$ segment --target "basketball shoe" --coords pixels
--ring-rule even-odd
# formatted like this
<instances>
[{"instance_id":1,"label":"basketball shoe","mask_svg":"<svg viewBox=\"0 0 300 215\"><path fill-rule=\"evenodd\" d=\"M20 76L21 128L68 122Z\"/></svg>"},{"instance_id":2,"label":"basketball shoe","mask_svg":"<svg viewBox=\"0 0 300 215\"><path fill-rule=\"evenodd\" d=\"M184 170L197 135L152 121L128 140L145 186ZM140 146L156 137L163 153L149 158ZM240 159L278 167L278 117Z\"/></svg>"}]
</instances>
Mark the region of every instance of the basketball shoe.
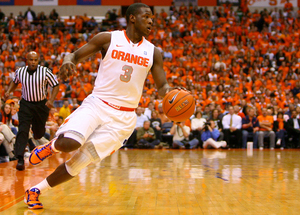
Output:
<instances>
[{"instance_id":1,"label":"basketball shoe","mask_svg":"<svg viewBox=\"0 0 300 215\"><path fill-rule=\"evenodd\" d=\"M29 209L41 209L43 208L43 204L39 201L39 198L38 200L40 194L41 194L39 189L37 188L32 188L31 190L27 190L25 193L24 201L26 205L27 204Z\"/></svg>"},{"instance_id":2,"label":"basketball shoe","mask_svg":"<svg viewBox=\"0 0 300 215\"><path fill-rule=\"evenodd\" d=\"M37 146L31 153L29 158L29 162L33 165L35 165L39 164L44 160L52 155L57 153L52 150L51 145L54 140L56 140L56 138L55 138L48 143L43 145Z\"/></svg>"}]
</instances>

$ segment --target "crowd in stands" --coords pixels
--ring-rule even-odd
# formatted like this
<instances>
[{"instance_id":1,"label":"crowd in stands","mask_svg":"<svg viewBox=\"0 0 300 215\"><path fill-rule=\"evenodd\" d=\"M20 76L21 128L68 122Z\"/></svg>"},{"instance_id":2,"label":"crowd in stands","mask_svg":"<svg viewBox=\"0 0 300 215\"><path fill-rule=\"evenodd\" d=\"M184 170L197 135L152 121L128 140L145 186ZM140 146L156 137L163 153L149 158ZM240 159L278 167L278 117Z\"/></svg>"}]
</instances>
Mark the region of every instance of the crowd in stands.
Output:
<instances>
[{"instance_id":1,"label":"crowd in stands","mask_svg":"<svg viewBox=\"0 0 300 215\"><path fill-rule=\"evenodd\" d=\"M164 60L164 69L169 85L173 87L183 86L195 96L197 108L192 120L182 123L171 123L163 113L161 105L162 98L158 96L151 73L147 77L137 113L138 117L145 115L128 143L130 147L147 147L151 148L165 146L177 148L213 147L245 148L248 140L253 142L254 147L264 148L266 143L270 148L279 147L284 148L299 147L300 85L300 12L287 1L285 8L268 8L261 11L250 11L243 1L240 7L233 7L227 3L209 10L205 7L200 8L196 6L182 4L179 8L172 3L168 12L163 9L155 12L152 32L147 39L159 48ZM84 14L62 20L54 8L51 13L35 12L29 8L18 14L6 14L0 9L0 89L2 99L17 68L25 65L26 53L33 50L40 54L40 64L49 67L54 74L58 73L63 57L87 43L94 35L102 31L123 30L127 21L116 10L108 11L102 23L97 23L95 19ZM56 129L71 112L78 107L86 96L91 93L102 54L98 53L77 65L78 74L67 81L60 81L60 88L55 105L49 116L48 132L51 138ZM20 85L11 97L15 99L21 99ZM16 116L17 101L11 107L12 116ZM6 113L2 107L2 116ZM174 142L170 137L175 137ZM4 117L1 122L5 123Z\"/></svg>"}]
</instances>

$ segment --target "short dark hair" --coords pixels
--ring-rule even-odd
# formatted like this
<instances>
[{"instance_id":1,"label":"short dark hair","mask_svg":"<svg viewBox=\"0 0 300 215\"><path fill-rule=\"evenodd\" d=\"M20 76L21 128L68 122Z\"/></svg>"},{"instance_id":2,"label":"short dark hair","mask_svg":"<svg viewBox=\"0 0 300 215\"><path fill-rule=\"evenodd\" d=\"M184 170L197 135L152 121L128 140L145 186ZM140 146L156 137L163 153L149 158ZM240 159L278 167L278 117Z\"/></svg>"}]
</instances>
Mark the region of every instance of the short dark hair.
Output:
<instances>
[{"instance_id":1,"label":"short dark hair","mask_svg":"<svg viewBox=\"0 0 300 215\"><path fill-rule=\"evenodd\" d=\"M126 18L127 24L129 23L129 19L130 15L134 15L134 16L138 13L140 8L146 7L147 8L151 8L147 5L142 3L135 3L131 5L130 5L126 11Z\"/></svg>"},{"instance_id":2,"label":"short dark hair","mask_svg":"<svg viewBox=\"0 0 300 215\"><path fill-rule=\"evenodd\" d=\"M203 116L201 111L197 111L195 112L195 116L196 118L199 113L200 113L202 118L202 116Z\"/></svg>"}]
</instances>

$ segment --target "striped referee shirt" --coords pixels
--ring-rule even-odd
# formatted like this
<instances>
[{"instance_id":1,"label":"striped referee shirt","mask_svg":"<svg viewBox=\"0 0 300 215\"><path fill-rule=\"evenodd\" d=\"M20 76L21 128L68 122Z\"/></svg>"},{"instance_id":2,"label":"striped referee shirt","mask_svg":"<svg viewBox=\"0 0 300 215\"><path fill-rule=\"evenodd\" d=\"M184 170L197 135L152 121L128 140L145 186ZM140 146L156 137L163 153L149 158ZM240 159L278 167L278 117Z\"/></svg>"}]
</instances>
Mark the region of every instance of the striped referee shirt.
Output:
<instances>
[{"instance_id":1,"label":"striped referee shirt","mask_svg":"<svg viewBox=\"0 0 300 215\"><path fill-rule=\"evenodd\" d=\"M27 71L28 66L22 67L21 67L15 71L15 76L13 80L15 84L21 83L22 85L22 98L27 101L32 102L37 102L46 99L47 95L47 90L48 86L54 87L58 85L59 84L56 78L52 73L51 70L43 66L38 65L36 71L32 72Z\"/></svg>"}]
</instances>

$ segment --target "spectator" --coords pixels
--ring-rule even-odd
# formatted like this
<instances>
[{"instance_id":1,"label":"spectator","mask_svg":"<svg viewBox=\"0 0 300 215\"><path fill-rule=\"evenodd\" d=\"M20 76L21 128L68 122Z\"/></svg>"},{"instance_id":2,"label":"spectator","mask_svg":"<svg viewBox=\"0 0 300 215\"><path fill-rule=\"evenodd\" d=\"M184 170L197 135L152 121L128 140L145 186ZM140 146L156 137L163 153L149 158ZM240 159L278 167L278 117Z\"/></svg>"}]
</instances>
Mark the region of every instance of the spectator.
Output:
<instances>
[{"instance_id":1,"label":"spectator","mask_svg":"<svg viewBox=\"0 0 300 215\"><path fill-rule=\"evenodd\" d=\"M254 108L250 107L248 109L248 115L245 116L247 117L242 118L242 148L246 148L247 146L247 141L249 137L252 137L253 139L253 148L258 148L258 144L257 146L258 140L259 122L257 118L255 117L255 113Z\"/></svg>"},{"instance_id":2,"label":"spectator","mask_svg":"<svg viewBox=\"0 0 300 215\"><path fill-rule=\"evenodd\" d=\"M203 147L204 149L212 147L213 148L219 148L223 147L224 148L227 146L226 141L217 141L219 137L220 133L218 129L215 128L215 123L213 120L209 120L205 125L203 130L204 130L202 134L201 135L201 139L203 142Z\"/></svg>"},{"instance_id":3,"label":"spectator","mask_svg":"<svg viewBox=\"0 0 300 215\"><path fill-rule=\"evenodd\" d=\"M234 108L234 113L239 116L243 119L245 116L245 115L242 111L242 110L239 105L235 105Z\"/></svg>"},{"instance_id":4,"label":"spectator","mask_svg":"<svg viewBox=\"0 0 300 215\"><path fill-rule=\"evenodd\" d=\"M162 119L158 118L158 114L157 111L153 110L151 114L151 116L150 123L152 128L154 129L156 137L158 140L162 140L162 135L161 137L162 133L161 129L162 123L161 125L161 120Z\"/></svg>"},{"instance_id":5,"label":"spectator","mask_svg":"<svg viewBox=\"0 0 300 215\"><path fill-rule=\"evenodd\" d=\"M295 109L295 108L294 104L290 103L288 105L288 111L285 112L285 115L289 116L290 119L292 117L292 113Z\"/></svg>"},{"instance_id":6,"label":"spectator","mask_svg":"<svg viewBox=\"0 0 300 215\"><path fill-rule=\"evenodd\" d=\"M222 121L224 136L224 138L229 148L234 148L232 147L241 148L241 144L242 134L241 130L242 126L242 121L241 117L235 114L234 111L233 106L229 106L228 109L229 113L223 117ZM234 134L234 138L230 137Z\"/></svg>"},{"instance_id":7,"label":"spectator","mask_svg":"<svg viewBox=\"0 0 300 215\"><path fill-rule=\"evenodd\" d=\"M0 145L3 144L8 155L10 161L17 160L17 159L14 154L14 146L16 137L12 132L11 130L6 124L0 123Z\"/></svg>"},{"instance_id":8,"label":"spectator","mask_svg":"<svg viewBox=\"0 0 300 215\"><path fill-rule=\"evenodd\" d=\"M159 145L160 141L161 140L157 139L154 131L152 127L150 127L150 120L149 122L148 120L144 122L143 127L139 128L137 132L137 144L138 148L155 148L155 146Z\"/></svg>"},{"instance_id":9,"label":"spectator","mask_svg":"<svg viewBox=\"0 0 300 215\"><path fill-rule=\"evenodd\" d=\"M276 145L280 146L281 149L285 149L283 148L287 145L285 145L285 136L287 133L285 129L286 126L285 123L282 112L278 112L277 117L273 124L273 129L276 135L277 140Z\"/></svg>"},{"instance_id":10,"label":"spectator","mask_svg":"<svg viewBox=\"0 0 300 215\"><path fill-rule=\"evenodd\" d=\"M15 69L19 69L18 68L26 66L25 62L21 56L19 56L18 59L19 60L15 62Z\"/></svg>"},{"instance_id":11,"label":"spectator","mask_svg":"<svg viewBox=\"0 0 300 215\"><path fill-rule=\"evenodd\" d=\"M220 133L219 136L218 140L223 140L224 138L223 128L222 123L222 116L223 115L219 114L219 110L218 109L214 109L212 112L212 115L210 119L208 120L212 120L215 124L215 128L218 129L219 133Z\"/></svg>"},{"instance_id":12,"label":"spectator","mask_svg":"<svg viewBox=\"0 0 300 215\"><path fill-rule=\"evenodd\" d=\"M257 118L259 122L259 127L260 125L258 136L258 142L259 148L261 151L264 147L264 139L265 137L269 137L270 138L269 143L270 141L270 149L273 150L275 146L275 133L273 130L273 123L274 121L272 116L268 115L267 108L262 108L262 115L258 116Z\"/></svg>"},{"instance_id":13,"label":"spectator","mask_svg":"<svg viewBox=\"0 0 300 215\"><path fill-rule=\"evenodd\" d=\"M54 8L50 13L49 18L52 20L56 21L58 19L59 15Z\"/></svg>"},{"instance_id":14,"label":"spectator","mask_svg":"<svg viewBox=\"0 0 300 215\"><path fill-rule=\"evenodd\" d=\"M199 141L201 138L201 134L204 127L205 122L206 124L206 119L202 118L202 113L199 111L197 111L194 118L192 118L191 123L191 129L194 137L196 137Z\"/></svg>"},{"instance_id":15,"label":"spectator","mask_svg":"<svg viewBox=\"0 0 300 215\"><path fill-rule=\"evenodd\" d=\"M60 109L59 112L59 116L61 116L63 121L71 114L71 111L69 107L69 102L68 100L64 100L63 105Z\"/></svg>"},{"instance_id":16,"label":"spectator","mask_svg":"<svg viewBox=\"0 0 300 215\"><path fill-rule=\"evenodd\" d=\"M148 117L149 121L151 118L152 113L154 110L154 106L153 102L149 102L148 105L148 106L149 107L145 108L144 115Z\"/></svg>"},{"instance_id":17,"label":"spectator","mask_svg":"<svg viewBox=\"0 0 300 215\"><path fill-rule=\"evenodd\" d=\"M14 127L12 126L17 126L19 125L19 121L14 119L12 119L11 108L11 104L7 103L5 103L1 108L0 118L2 123L7 125L12 131L16 136L17 132L17 129ZM14 105L14 103L12 100L12 104Z\"/></svg>"},{"instance_id":18,"label":"spectator","mask_svg":"<svg viewBox=\"0 0 300 215\"><path fill-rule=\"evenodd\" d=\"M24 19L27 19L29 23L31 23L36 19L36 15L34 11L33 12L29 6L28 8L24 15Z\"/></svg>"},{"instance_id":19,"label":"spectator","mask_svg":"<svg viewBox=\"0 0 300 215\"><path fill-rule=\"evenodd\" d=\"M289 138L293 139L292 140L292 147L296 147L299 148L300 146L299 141L300 143L300 119L296 118L297 117L297 113L296 110L293 110L291 116L291 118L287 120L286 125L286 129L288 133Z\"/></svg>"},{"instance_id":20,"label":"spectator","mask_svg":"<svg viewBox=\"0 0 300 215\"><path fill-rule=\"evenodd\" d=\"M284 5L284 9L288 12L294 11L293 10L293 4L289 2L291 1L287 0L285 4Z\"/></svg>"},{"instance_id":21,"label":"spectator","mask_svg":"<svg viewBox=\"0 0 300 215\"><path fill-rule=\"evenodd\" d=\"M196 148L199 143L198 139L195 138L191 140L189 140L190 131L190 127L189 127L183 124L186 122L177 122L179 123L174 123L170 131L170 134L173 135L173 148L176 149L184 149L182 148L191 149Z\"/></svg>"},{"instance_id":22,"label":"spectator","mask_svg":"<svg viewBox=\"0 0 300 215\"><path fill-rule=\"evenodd\" d=\"M92 28L97 27L98 24L94 18L95 17L91 17L91 19L87 22L87 26Z\"/></svg>"},{"instance_id":23,"label":"spectator","mask_svg":"<svg viewBox=\"0 0 300 215\"><path fill-rule=\"evenodd\" d=\"M110 12L109 16L109 20L112 21L113 24L115 24L118 17L117 13L117 9L115 8L111 11L113 12Z\"/></svg>"},{"instance_id":24,"label":"spectator","mask_svg":"<svg viewBox=\"0 0 300 215\"><path fill-rule=\"evenodd\" d=\"M167 122L171 122L171 120L167 118L163 111L162 104L161 102L158 106L158 116L161 120L162 125Z\"/></svg>"}]
</instances>

